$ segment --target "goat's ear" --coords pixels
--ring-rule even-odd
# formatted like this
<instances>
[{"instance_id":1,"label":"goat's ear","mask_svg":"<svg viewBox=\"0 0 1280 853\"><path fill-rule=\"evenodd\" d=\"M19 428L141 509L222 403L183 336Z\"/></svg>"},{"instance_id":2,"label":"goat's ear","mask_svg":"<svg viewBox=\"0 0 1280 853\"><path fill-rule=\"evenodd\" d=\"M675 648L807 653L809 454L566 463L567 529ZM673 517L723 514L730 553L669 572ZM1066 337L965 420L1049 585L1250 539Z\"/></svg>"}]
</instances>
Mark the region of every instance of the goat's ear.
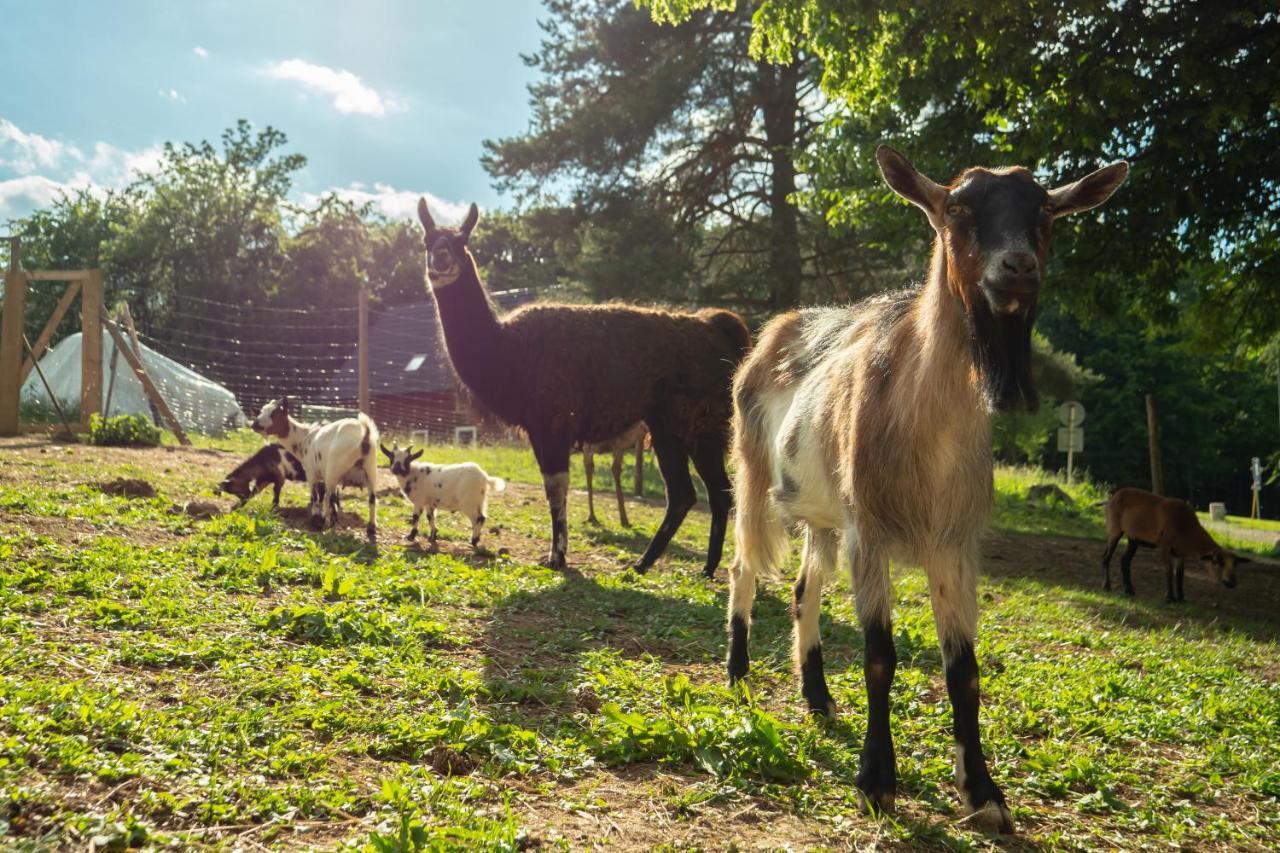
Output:
<instances>
[{"instance_id":1,"label":"goat's ear","mask_svg":"<svg viewBox=\"0 0 1280 853\"><path fill-rule=\"evenodd\" d=\"M280 399L279 405L279 409L288 414L289 408L289 399L287 395L283 395Z\"/></svg>"},{"instance_id":2,"label":"goat's ear","mask_svg":"<svg viewBox=\"0 0 1280 853\"><path fill-rule=\"evenodd\" d=\"M418 205L418 213L419 219L426 233L433 233L438 229L429 211L425 197L420 197Z\"/></svg>"},{"instance_id":3,"label":"goat's ear","mask_svg":"<svg viewBox=\"0 0 1280 853\"><path fill-rule=\"evenodd\" d=\"M477 205L473 202L470 206L467 215L460 228L463 239L467 240L478 222L479 213Z\"/></svg>"},{"instance_id":4,"label":"goat's ear","mask_svg":"<svg viewBox=\"0 0 1280 853\"><path fill-rule=\"evenodd\" d=\"M886 145L880 145L876 152L877 161L887 184L899 195L922 209L935 229L940 231L943 226L943 214L948 190L918 171L903 155Z\"/></svg>"},{"instance_id":5,"label":"goat's ear","mask_svg":"<svg viewBox=\"0 0 1280 853\"><path fill-rule=\"evenodd\" d=\"M394 458L392 451L388 450L385 445L381 444L379 446L382 453L390 459Z\"/></svg>"},{"instance_id":6,"label":"goat's ear","mask_svg":"<svg viewBox=\"0 0 1280 853\"><path fill-rule=\"evenodd\" d=\"M1123 160L1097 170L1074 182L1054 189L1049 192L1049 201L1055 217L1088 210L1105 202L1124 181L1128 175L1129 165Z\"/></svg>"},{"instance_id":7,"label":"goat's ear","mask_svg":"<svg viewBox=\"0 0 1280 853\"><path fill-rule=\"evenodd\" d=\"M416 451L409 454L408 459L411 462L416 460L421 457L424 453L426 449L421 449Z\"/></svg>"}]
</instances>

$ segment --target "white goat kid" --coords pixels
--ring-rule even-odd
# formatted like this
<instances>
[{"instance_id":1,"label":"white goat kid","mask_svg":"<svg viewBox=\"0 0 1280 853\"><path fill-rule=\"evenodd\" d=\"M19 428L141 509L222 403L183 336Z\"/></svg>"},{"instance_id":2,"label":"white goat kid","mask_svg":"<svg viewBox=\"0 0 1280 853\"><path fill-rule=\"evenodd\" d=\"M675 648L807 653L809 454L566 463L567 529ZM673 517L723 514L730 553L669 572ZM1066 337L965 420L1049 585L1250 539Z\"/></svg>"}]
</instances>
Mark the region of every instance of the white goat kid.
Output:
<instances>
[{"instance_id":1,"label":"white goat kid","mask_svg":"<svg viewBox=\"0 0 1280 853\"><path fill-rule=\"evenodd\" d=\"M310 512L312 528L320 530L337 524L338 488L343 483L358 484L368 490L369 515L366 531L369 543L376 543L376 485L377 463L373 447L377 444L379 435L377 425L363 413L322 425L308 424L294 420L290 415L290 402L287 395L266 404L251 425L255 431L277 438L286 449L302 462L311 494Z\"/></svg>"},{"instance_id":2,"label":"white goat kid","mask_svg":"<svg viewBox=\"0 0 1280 853\"><path fill-rule=\"evenodd\" d=\"M417 537L419 519L426 510L430 532L430 542L434 544L438 536L435 515L437 509L457 512L468 518L472 524L471 546L478 547L487 513L488 492L503 492L506 484L502 479L489 476L479 465L470 462L444 465L417 462L425 450L413 451L411 445L406 448L380 446L390 461L392 473L397 477L404 495L414 506L411 529L406 539L413 542Z\"/></svg>"}]
</instances>

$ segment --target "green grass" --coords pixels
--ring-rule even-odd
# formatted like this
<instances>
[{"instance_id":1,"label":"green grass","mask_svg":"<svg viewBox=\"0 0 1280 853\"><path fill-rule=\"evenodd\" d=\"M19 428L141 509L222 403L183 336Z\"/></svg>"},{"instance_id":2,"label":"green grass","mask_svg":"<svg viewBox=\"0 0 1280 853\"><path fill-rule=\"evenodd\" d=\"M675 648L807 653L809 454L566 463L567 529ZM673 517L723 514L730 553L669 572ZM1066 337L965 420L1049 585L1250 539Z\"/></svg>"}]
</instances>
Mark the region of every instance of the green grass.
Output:
<instances>
[{"instance_id":1,"label":"green grass","mask_svg":"<svg viewBox=\"0 0 1280 853\"><path fill-rule=\"evenodd\" d=\"M259 499L246 510L195 523L168 508L207 489L234 460L197 453L139 455L50 445L48 453L4 453L0 495L0 844L23 848L161 846L343 846L373 850L579 848L592 844L720 848L729 846L988 848L996 843L966 828L953 789L948 705L924 578L917 570L896 568L895 640L900 660L892 697L900 786L897 817L878 821L860 815L852 792L865 716L860 634L849 597L829 593L822 622L829 679L842 716L830 725L807 720L789 667L789 588L770 583L757 599L752 641L754 674L743 691L722 684L725 583L698 579L707 517L693 514L660 567L641 579L621 571L660 520L659 508L636 506L634 532L587 528L583 501L572 501L570 556L583 572L561 575L518 556L471 558L457 520L441 521L449 542L440 555L399 547L409 510L399 497L380 502L384 548L375 556L348 529L319 536L290 527ZM1106 847L1271 848L1280 845L1280 771L1274 739L1280 720L1276 625L1225 612L1107 595L1050 577L1012 574L982 581L983 734L996 778L1013 807L1023 845L1073 849ZM1096 487L1073 485L1070 508L1036 508L1024 498L1039 472L1010 468L997 474L997 529L1093 538L1100 522ZM495 545L535 553L546 531L540 489L513 489L492 504ZM493 447L473 451L431 447L437 461L471 458L516 484L540 482L527 450ZM85 482L144 476L162 492L150 501L109 497ZM247 453L255 444L233 436L219 445ZM304 491L291 488L284 503L300 507Z\"/></svg>"}]
</instances>

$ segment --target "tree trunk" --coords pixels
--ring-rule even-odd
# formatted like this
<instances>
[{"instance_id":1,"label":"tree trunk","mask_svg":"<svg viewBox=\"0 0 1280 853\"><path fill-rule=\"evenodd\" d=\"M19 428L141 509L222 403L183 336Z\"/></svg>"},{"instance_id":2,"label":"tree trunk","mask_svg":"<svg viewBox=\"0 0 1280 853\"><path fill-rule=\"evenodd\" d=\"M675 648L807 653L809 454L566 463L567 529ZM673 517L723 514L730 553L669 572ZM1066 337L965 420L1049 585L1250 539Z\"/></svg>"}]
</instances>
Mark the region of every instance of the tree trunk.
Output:
<instances>
[{"instance_id":1,"label":"tree trunk","mask_svg":"<svg viewBox=\"0 0 1280 853\"><path fill-rule=\"evenodd\" d=\"M789 199L796 189L796 171L793 157L796 138L798 111L798 86L801 81L801 70L798 62L783 66L757 62L764 128L771 164L768 266L771 278L770 291L770 307L775 312L791 309L799 303L802 276L797 211Z\"/></svg>"}]
</instances>

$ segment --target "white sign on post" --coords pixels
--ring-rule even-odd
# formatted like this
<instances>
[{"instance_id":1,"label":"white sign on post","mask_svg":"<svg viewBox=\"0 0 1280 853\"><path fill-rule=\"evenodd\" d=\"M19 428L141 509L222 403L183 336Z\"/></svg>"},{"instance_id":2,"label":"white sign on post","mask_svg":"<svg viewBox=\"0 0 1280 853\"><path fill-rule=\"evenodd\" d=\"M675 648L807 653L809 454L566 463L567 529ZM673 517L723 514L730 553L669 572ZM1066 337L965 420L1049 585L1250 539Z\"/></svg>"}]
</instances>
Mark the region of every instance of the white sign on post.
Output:
<instances>
[{"instance_id":1,"label":"white sign on post","mask_svg":"<svg viewBox=\"0 0 1280 853\"><path fill-rule=\"evenodd\" d=\"M1057 447L1060 452L1074 453L1083 451L1084 443L1084 437L1083 430L1078 429L1072 430L1066 427L1059 427L1057 433Z\"/></svg>"},{"instance_id":2,"label":"white sign on post","mask_svg":"<svg viewBox=\"0 0 1280 853\"><path fill-rule=\"evenodd\" d=\"M1076 401L1069 401L1062 404L1058 411L1060 420L1064 426L1058 429L1058 451L1067 453L1068 457L1067 474L1068 483L1073 481L1073 473L1074 453L1083 451L1083 441L1084 437L1081 425L1085 418L1085 410L1082 404Z\"/></svg>"}]
</instances>

